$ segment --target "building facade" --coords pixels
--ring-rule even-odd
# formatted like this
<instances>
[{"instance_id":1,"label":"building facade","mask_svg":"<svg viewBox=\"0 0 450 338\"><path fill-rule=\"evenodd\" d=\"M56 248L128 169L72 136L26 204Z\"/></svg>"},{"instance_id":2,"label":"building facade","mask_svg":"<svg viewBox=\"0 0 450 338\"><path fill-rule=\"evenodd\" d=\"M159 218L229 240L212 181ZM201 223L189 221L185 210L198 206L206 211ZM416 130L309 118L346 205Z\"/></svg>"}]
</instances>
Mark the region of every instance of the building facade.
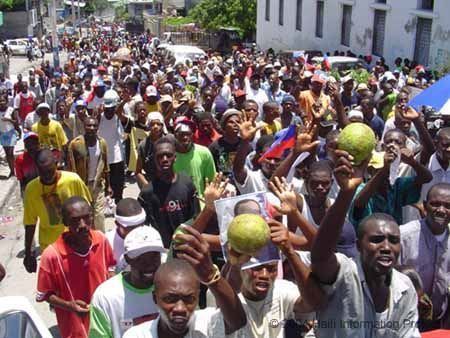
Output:
<instances>
[{"instance_id":1,"label":"building facade","mask_svg":"<svg viewBox=\"0 0 450 338\"><path fill-rule=\"evenodd\" d=\"M272 48L276 51L281 50L320 50L324 52L345 51L350 50L357 55L371 55L385 58L388 64L392 65L396 57L408 58L426 66L435 67L450 62L450 1L446 0L258 0L257 15L257 44L262 49Z\"/></svg>"}]
</instances>

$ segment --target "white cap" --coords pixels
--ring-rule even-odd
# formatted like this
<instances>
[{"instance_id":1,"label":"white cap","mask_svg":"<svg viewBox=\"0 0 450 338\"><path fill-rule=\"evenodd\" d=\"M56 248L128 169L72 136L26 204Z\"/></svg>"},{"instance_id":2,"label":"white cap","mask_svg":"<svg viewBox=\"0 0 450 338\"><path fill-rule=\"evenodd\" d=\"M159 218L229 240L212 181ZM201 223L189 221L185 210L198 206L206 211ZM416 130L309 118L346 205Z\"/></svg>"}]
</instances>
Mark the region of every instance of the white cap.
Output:
<instances>
[{"instance_id":1,"label":"white cap","mask_svg":"<svg viewBox=\"0 0 450 338\"><path fill-rule=\"evenodd\" d=\"M364 119L363 113L361 111L357 110L353 109L355 110L351 110L348 114L348 117L349 119L354 117L362 119Z\"/></svg>"},{"instance_id":2,"label":"white cap","mask_svg":"<svg viewBox=\"0 0 450 338\"><path fill-rule=\"evenodd\" d=\"M46 109L50 111L51 111L51 108L49 104L45 102L42 103L41 103L36 107L36 111L38 111L42 109Z\"/></svg>"},{"instance_id":3,"label":"white cap","mask_svg":"<svg viewBox=\"0 0 450 338\"><path fill-rule=\"evenodd\" d=\"M150 252L156 252L165 253L167 249L165 249L160 235L158 231L152 227L144 225L136 228L131 231L125 238L124 243L124 255L126 255L132 259L136 258L143 254Z\"/></svg>"},{"instance_id":4,"label":"white cap","mask_svg":"<svg viewBox=\"0 0 450 338\"><path fill-rule=\"evenodd\" d=\"M147 97L153 96L157 96L158 95L157 90L155 86L150 85L146 87L146 91L145 93Z\"/></svg>"},{"instance_id":5,"label":"white cap","mask_svg":"<svg viewBox=\"0 0 450 338\"><path fill-rule=\"evenodd\" d=\"M104 104L105 108L109 108L117 106L120 99L120 98L118 94L115 90L109 89L111 90L107 90L104 95Z\"/></svg>"}]
</instances>

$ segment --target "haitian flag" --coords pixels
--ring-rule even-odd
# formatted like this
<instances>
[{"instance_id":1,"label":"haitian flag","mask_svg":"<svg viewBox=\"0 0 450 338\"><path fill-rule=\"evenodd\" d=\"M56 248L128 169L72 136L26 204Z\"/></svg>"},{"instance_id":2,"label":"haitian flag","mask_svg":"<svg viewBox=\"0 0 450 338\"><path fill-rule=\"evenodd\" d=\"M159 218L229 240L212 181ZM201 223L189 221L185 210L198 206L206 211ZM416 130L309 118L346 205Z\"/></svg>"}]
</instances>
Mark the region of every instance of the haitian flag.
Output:
<instances>
[{"instance_id":1,"label":"haitian flag","mask_svg":"<svg viewBox=\"0 0 450 338\"><path fill-rule=\"evenodd\" d=\"M325 53L323 57L323 59L322 63L325 71L330 71L331 69L331 65L328 58L328 55Z\"/></svg>"},{"instance_id":2,"label":"haitian flag","mask_svg":"<svg viewBox=\"0 0 450 338\"><path fill-rule=\"evenodd\" d=\"M296 125L292 125L287 128L279 132L279 136L276 140L271 146L261 157L258 161L260 163L267 158L281 158L285 150L291 148L295 145L296 139Z\"/></svg>"}]
</instances>

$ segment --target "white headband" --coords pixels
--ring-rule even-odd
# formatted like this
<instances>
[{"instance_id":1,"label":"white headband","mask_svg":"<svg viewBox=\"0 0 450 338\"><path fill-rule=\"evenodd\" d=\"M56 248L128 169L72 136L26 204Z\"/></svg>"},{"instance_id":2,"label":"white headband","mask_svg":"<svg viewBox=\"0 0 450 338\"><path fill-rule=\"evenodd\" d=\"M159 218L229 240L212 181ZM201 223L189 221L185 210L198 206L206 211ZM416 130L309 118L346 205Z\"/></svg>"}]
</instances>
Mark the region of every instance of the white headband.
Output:
<instances>
[{"instance_id":1,"label":"white headband","mask_svg":"<svg viewBox=\"0 0 450 338\"><path fill-rule=\"evenodd\" d=\"M141 225L145 222L146 218L146 214L144 210L142 210L140 214L132 216L123 216L115 214L115 219L118 223L124 227L131 227Z\"/></svg>"}]
</instances>

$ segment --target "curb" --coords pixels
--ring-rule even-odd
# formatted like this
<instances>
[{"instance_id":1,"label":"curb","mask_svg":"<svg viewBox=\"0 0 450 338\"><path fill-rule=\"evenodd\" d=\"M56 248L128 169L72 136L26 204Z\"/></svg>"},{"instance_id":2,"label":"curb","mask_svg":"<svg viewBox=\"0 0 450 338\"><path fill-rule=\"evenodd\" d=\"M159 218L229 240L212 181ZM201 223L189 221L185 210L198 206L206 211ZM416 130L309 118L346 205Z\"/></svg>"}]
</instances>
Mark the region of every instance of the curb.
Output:
<instances>
[{"instance_id":1,"label":"curb","mask_svg":"<svg viewBox=\"0 0 450 338\"><path fill-rule=\"evenodd\" d=\"M3 208L6 206L7 202L11 196L18 183L17 179L14 178L16 177L11 177L11 178L5 181L1 190L5 192L0 195L0 210L3 211Z\"/></svg>"}]
</instances>

